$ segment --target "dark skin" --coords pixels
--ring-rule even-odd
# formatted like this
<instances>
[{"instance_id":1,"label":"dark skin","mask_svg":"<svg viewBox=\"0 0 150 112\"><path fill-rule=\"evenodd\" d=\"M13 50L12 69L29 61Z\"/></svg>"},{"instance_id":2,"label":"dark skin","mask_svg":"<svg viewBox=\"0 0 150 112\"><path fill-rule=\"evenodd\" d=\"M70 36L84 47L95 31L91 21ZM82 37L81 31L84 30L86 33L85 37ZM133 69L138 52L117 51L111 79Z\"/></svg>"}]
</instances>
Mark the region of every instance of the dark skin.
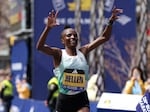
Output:
<instances>
[{"instance_id":1,"label":"dark skin","mask_svg":"<svg viewBox=\"0 0 150 112\"><path fill-rule=\"evenodd\" d=\"M59 66L61 61L62 52L60 48L50 46L45 43L47 36L50 30L54 27L59 25L56 21L57 15L58 17L58 12L55 13L53 9L49 14L48 18L48 21L39 39L36 48L37 46L37 49L43 52L48 55L52 56L53 58L54 66L55 68ZM68 28L64 30L63 30L61 34L61 38L62 44L63 44L68 55L72 56L76 56L77 54L77 46L79 37L78 36L76 31L72 28ZM86 56L91 51L96 48L110 39L112 29L112 25L108 25L104 30L101 36L98 36L94 41L89 43L85 45L80 47L79 50ZM122 9L119 9L115 8L112 10L112 14L110 18L109 19L110 21L114 21L119 18L118 17L117 14L120 13L122 13ZM77 112L89 112L89 108L87 107L85 107L81 109Z\"/></svg>"},{"instance_id":2,"label":"dark skin","mask_svg":"<svg viewBox=\"0 0 150 112\"><path fill-rule=\"evenodd\" d=\"M46 44L45 43L47 36L50 30L54 27L59 25L56 21L57 15L58 17L58 12L55 13L52 9L52 12L49 14L48 19L47 25L46 25L44 30L41 35L39 40L38 41L37 45L37 49L49 55L53 56L54 60L54 66L57 67L58 67L61 61L61 57L62 53L60 48L52 47ZM86 56L90 51L91 51L107 41L108 41L111 35L112 27L110 24L109 26L107 26L103 32L102 36L98 36L97 39L92 42L85 45L78 49ZM78 38L73 35L78 33L73 29L71 28L68 29L64 30L61 35L62 44L64 44L66 51L70 56L75 56L76 54L76 49L77 43L74 45L70 45L69 41L72 40L78 40ZM112 12L112 14L109 20L115 21L118 17L117 14L123 12L121 11L123 10L114 8ZM66 37L67 33L70 34L68 33L72 34L70 38Z\"/></svg>"}]
</instances>

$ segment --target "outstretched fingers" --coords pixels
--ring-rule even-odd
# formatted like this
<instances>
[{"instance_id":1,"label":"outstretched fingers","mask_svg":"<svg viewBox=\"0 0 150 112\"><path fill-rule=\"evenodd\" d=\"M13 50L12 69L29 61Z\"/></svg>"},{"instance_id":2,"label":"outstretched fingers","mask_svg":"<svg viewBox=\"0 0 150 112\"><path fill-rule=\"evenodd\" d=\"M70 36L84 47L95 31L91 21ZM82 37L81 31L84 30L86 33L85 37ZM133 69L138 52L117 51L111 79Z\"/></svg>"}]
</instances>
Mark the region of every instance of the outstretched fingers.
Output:
<instances>
[{"instance_id":1,"label":"outstretched fingers","mask_svg":"<svg viewBox=\"0 0 150 112\"><path fill-rule=\"evenodd\" d=\"M123 13L123 10L121 9L119 9L115 7L112 9L112 19L115 20L119 18L120 17L116 15L119 13Z\"/></svg>"},{"instance_id":2,"label":"outstretched fingers","mask_svg":"<svg viewBox=\"0 0 150 112\"><path fill-rule=\"evenodd\" d=\"M56 11L55 17L56 19L58 15L58 11Z\"/></svg>"},{"instance_id":3,"label":"outstretched fingers","mask_svg":"<svg viewBox=\"0 0 150 112\"><path fill-rule=\"evenodd\" d=\"M112 10L112 13L116 14L119 13L123 13L123 10L121 9L116 8L116 6L114 6Z\"/></svg>"},{"instance_id":4,"label":"outstretched fingers","mask_svg":"<svg viewBox=\"0 0 150 112\"><path fill-rule=\"evenodd\" d=\"M113 10L113 13L123 13L123 10L121 9L117 9Z\"/></svg>"},{"instance_id":5,"label":"outstretched fingers","mask_svg":"<svg viewBox=\"0 0 150 112\"><path fill-rule=\"evenodd\" d=\"M55 17L55 13L53 9L51 12L51 16L54 17Z\"/></svg>"},{"instance_id":6,"label":"outstretched fingers","mask_svg":"<svg viewBox=\"0 0 150 112\"><path fill-rule=\"evenodd\" d=\"M56 11L56 14L54 10L53 9L50 13L49 11L49 17L56 18L57 18L58 14L58 11Z\"/></svg>"},{"instance_id":7,"label":"outstretched fingers","mask_svg":"<svg viewBox=\"0 0 150 112\"><path fill-rule=\"evenodd\" d=\"M58 15L58 11L54 12L56 11L52 10L49 12L48 19L48 26L56 26L60 24L56 22L57 17Z\"/></svg>"}]
</instances>

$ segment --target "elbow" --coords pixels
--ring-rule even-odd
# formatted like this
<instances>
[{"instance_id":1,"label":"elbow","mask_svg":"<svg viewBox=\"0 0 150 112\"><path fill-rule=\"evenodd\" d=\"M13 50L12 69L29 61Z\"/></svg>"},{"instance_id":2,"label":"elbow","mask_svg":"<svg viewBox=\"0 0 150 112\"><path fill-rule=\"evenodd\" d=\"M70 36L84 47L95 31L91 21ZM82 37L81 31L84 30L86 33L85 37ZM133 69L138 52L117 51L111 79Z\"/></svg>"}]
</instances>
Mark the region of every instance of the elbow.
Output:
<instances>
[{"instance_id":1,"label":"elbow","mask_svg":"<svg viewBox=\"0 0 150 112\"><path fill-rule=\"evenodd\" d=\"M107 42L110 38L110 36L107 37L106 35L105 39Z\"/></svg>"},{"instance_id":2,"label":"elbow","mask_svg":"<svg viewBox=\"0 0 150 112\"><path fill-rule=\"evenodd\" d=\"M111 37L111 34L106 34L104 35L106 40L108 41Z\"/></svg>"},{"instance_id":3,"label":"elbow","mask_svg":"<svg viewBox=\"0 0 150 112\"><path fill-rule=\"evenodd\" d=\"M102 35L107 42L111 37L111 33L107 33L109 34L105 33Z\"/></svg>"},{"instance_id":4,"label":"elbow","mask_svg":"<svg viewBox=\"0 0 150 112\"><path fill-rule=\"evenodd\" d=\"M40 50L40 46L38 45L36 45L36 49L39 50Z\"/></svg>"},{"instance_id":5,"label":"elbow","mask_svg":"<svg viewBox=\"0 0 150 112\"><path fill-rule=\"evenodd\" d=\"M103 36L104 42L108 41L110 38L110 36Z\"/></svg>"},{"instance_id":6,"label":"elbow","mask_svg":"<svg viewBox=\"0 0 150 112\"><path fill-rule=\"evenodd\" d=\"M36 45L36 48L39 52L43 47L44 45L39 41L38 41Z\"/></svg>"},{"instance_id":7,"label":"elbow","mask_svg":"<svg viewBox=\"0 0 150 112\"><path fill-rule=\"evenodd\" d=\"M41 50L41 46L38 44L37 43L36 48L39 52Z\"/></svg>"}]
</instances>

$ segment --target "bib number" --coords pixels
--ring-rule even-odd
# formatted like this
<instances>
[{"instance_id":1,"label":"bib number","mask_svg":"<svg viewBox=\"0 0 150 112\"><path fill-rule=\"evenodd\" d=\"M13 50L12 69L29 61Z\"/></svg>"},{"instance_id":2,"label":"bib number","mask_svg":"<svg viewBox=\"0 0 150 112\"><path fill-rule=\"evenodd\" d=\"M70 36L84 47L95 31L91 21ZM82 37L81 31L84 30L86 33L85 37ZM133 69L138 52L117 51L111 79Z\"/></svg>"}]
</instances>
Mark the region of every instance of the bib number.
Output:
<instances>
[{"instance_id":1,"label":"bib number","mask_svg":"<svg viewBox=\"0 0 150 112\"><path fill-rule=\"evenodd\" d=\"M76 70L72 70L68 69L70 70L65 70L64 72L62 86L63 84L63 88L75 91L80 91L84 90L85 84L85 76L84 71L80 70L81 71Z\"/></svg>"}]
</instances>

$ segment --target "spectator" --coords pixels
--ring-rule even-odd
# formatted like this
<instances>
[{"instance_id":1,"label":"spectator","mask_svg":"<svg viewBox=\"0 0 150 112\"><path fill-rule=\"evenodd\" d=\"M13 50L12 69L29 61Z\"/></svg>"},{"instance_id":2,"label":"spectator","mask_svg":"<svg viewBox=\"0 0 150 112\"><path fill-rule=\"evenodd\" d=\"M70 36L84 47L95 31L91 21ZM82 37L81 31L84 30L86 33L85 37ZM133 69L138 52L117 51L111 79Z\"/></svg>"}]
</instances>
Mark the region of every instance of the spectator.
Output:
<instances>
[{"instance_id":1,"label":"spectator","mask_svg":"<svg viewBox=\"0 0 150 112\"><path fill-rule=\"evenodd\" d=\"M142 68L137 67L133 67L135 68L132 68L131 75L130 79L127 81L123 90L123 93L130 94L134 94L143 95L145 92L144 83L142 79L142 73L143 73L141 69Z\"/></svg>"},{"instance_id":2,"label":"spectator","mask_svg":"<svg viewBox=\"0 0 150 112\"><path fill-rule=\"evenodd\" d=\"M12 82L11 83L12 78L11 74L7 74L5 77L5 78L1 83L1 89L0 94L4 107L5 112L10 112L11 105L13 97L13 90L14 88Z\"/></svg>"},{"instance_id":3,"label":"spectator","mask_svg":"<svg viewBox=\"0 0 150 112\"><path fill-rule=\"evenodd\" d=\"M20 81L17 81L16 86L19 97L19 98L24 99L29 99L31 94L31 87L29 83L28 82L26 77L22 77L24 78Z\"/></svg>"},{"instance_id":4,"label":"spectator","mask_svg":"<svg viewBox=\"0 0 150 112\"><path fill-rule=\"evenodd\" d=\"M51 112L55 112L55 108L57 99L59 93L58 80L56 77L52 77L54 78L51 78L48 82L47 86L49 93L47 98L45 102L45 103L49 108Z\"/></svg>"}]
</instances>

